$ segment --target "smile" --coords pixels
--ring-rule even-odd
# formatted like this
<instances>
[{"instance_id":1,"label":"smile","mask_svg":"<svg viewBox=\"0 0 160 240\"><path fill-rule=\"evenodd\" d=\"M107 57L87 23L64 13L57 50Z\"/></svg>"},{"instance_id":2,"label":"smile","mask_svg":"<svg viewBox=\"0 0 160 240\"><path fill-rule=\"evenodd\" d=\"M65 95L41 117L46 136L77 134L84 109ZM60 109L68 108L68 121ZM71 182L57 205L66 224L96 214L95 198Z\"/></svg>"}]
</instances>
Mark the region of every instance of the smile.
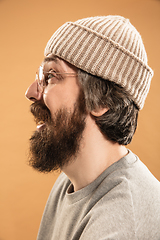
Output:
<instances>
[{"instance_id":1,"label":"smile","mask_svg":"<svg viewBox=\"0 0 160 240\"><path fill-rule=\"evenodd\" d=\"M44 123L46 122L41 121L39 123L38 121L37 128L38 132L39 131L43 130L46 124Z\"/></svg>"}]
</instances>

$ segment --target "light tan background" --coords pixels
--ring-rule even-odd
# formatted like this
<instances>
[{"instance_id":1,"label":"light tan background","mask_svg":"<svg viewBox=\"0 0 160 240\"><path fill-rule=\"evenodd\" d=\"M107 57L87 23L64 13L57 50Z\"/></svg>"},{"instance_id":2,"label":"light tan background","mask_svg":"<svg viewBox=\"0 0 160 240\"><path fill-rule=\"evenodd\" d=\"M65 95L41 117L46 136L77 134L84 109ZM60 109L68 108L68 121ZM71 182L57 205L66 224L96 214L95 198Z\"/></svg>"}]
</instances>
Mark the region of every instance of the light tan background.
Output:
<instances>
[{"instance_id":1,"label":"light tan background","mask_svg":"<svg viewBox=\"0 0 160 240\"><path fill-rule=\"evenodd\" d=\"M41 217L48 195L58 174L56 173L46 175L38 173L27 166L27 156L28 140L35 127L29 108L30 103L25 99L24 94L27 87L35 79L35 72L43 57L43 51L47 41L55 30L66 21L74 21L78 19L90 16L114 14L122 15L130 19L142 35L148 55L149 61L149 65L154 69L155 73L152 83L150 92L144 108L139 116L139 123L137 132L130 147L141 159L148 167L155 176L160 180L160 142L159 138L160 126L160 55L160 1L156 0L67 0L45 0L0 0L0 94L1 98L0 133L0 220L0 240L35 240L37 233Z\"/></svg>"}]
</instances>

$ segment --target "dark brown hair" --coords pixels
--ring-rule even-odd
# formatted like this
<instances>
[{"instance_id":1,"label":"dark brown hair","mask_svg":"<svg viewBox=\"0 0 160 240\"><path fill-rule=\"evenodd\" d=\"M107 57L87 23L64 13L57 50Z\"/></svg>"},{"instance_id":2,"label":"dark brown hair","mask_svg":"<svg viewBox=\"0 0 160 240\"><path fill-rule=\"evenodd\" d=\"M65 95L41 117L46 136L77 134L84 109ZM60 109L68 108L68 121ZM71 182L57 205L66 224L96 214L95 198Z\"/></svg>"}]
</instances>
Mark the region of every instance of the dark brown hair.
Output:
<instances>
[{"instance_id":1,"label":"dark brown hair","mask_svg":"<svg viewBox=\"0 0 160 240\"><path fill-rule=\"evenodd\" d=\"M125 145L130 143L135 132L136 131L138 114L138 109L128 93L120 86L115 83L108 80L105 80L96 76L94 76L86 72L79 69L78 72L79 80L83 90L85 98L87 111L90 112L99 108L105 108L103 107L110 109L106 113L98 117L92 116L95 120L96 123L100 129L102 133L107 139L120 144Z\"/></svg>"}]
</instances>

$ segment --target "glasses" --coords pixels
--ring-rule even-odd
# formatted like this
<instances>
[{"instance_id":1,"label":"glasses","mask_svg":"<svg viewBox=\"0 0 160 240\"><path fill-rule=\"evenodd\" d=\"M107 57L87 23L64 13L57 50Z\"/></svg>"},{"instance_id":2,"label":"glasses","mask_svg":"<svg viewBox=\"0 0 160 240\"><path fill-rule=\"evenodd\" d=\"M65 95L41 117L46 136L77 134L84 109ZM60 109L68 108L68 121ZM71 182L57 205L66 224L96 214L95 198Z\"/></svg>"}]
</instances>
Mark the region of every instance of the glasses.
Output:
<instances>
[{"instance_id":1,"label":"glasses","mask_svg":"<svg viewBox=\"0 0 160 240\"><path fill-rule=\"evenodd\" d=\"M45 72L42 66L41 65L36 73L36 80L38 84L38 92L43 93L45 88L49 85L47 84L55 84L61 79L62 75L67 76L67 77L70 76L77 76L77 74L75 73L69 73L63 72L65 73L55 72L54 70L48 71L50 72Z\"/></svg>"}]
</instances>

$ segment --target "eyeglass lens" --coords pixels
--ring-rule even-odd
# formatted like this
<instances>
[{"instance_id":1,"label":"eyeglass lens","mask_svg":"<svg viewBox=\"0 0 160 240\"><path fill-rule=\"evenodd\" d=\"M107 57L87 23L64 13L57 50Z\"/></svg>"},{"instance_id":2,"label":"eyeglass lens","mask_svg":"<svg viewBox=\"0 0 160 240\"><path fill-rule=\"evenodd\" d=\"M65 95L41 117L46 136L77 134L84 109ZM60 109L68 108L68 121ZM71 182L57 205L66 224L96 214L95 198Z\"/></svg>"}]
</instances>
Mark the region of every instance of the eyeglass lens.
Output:
<instances>
[{"instance_id":1,"label":"eyeglass lens","mask_svg":"<svg viewBox=\"0 0 160 240\"><path fill-rule=\"evenodd\" d=\"M38 88L39 92L43 92L44 88L43 90L44 86L44 77L43 68L41 65L38 70L37 76L38 84Z\"/></svg>"}]
</instances>

